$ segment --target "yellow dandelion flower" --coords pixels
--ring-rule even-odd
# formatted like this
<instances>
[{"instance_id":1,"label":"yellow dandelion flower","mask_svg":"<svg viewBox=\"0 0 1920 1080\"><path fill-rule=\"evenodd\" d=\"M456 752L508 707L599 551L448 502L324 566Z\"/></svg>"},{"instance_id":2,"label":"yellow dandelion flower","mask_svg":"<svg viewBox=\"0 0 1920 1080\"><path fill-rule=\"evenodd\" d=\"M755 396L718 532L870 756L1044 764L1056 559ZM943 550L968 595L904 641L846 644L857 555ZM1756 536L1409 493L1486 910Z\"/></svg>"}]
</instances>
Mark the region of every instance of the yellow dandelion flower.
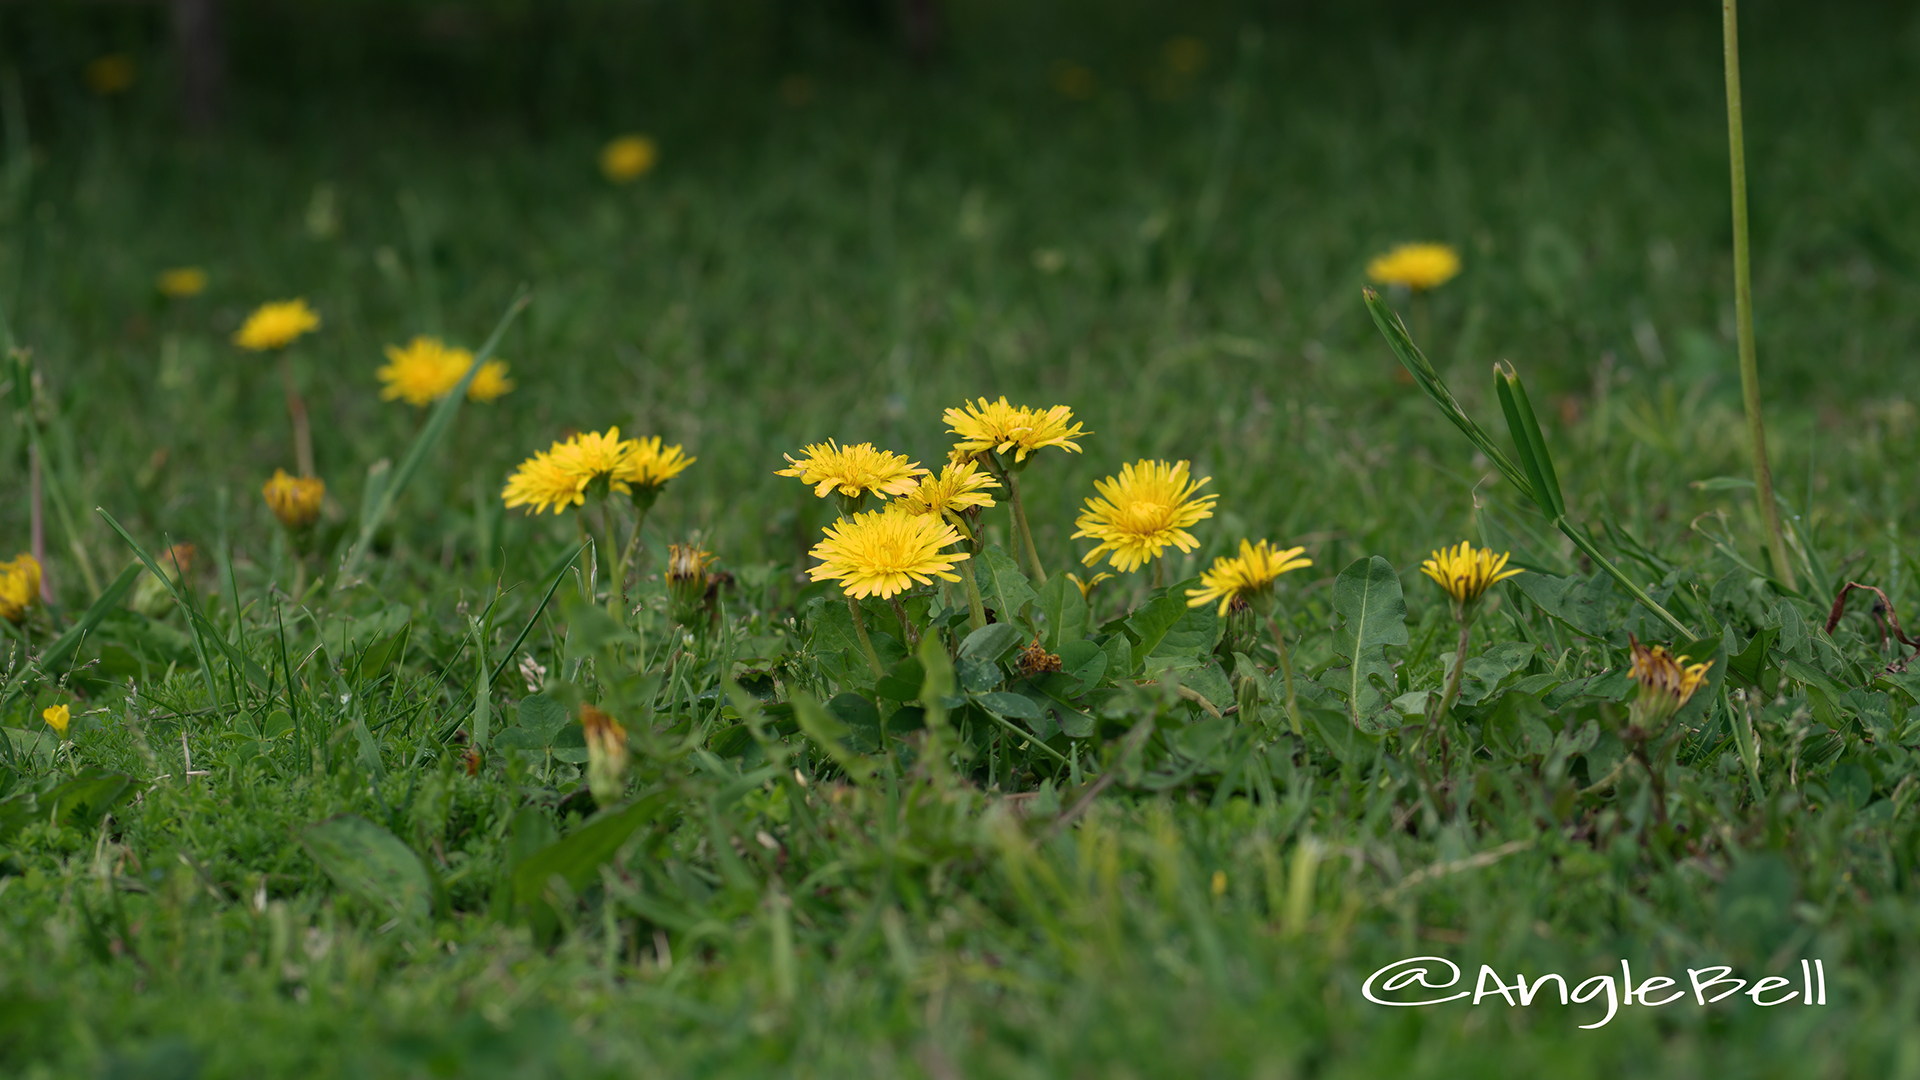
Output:
<instances>
[{"instance_id":1,"label":"yellow dandelion flower","mask_svg":"<svg viewBox=\"0 0 1920 1080\"><path fill-rule=\"evenodd\" d=\"M105 97L121 93L131 88L136 78L136 69L133 60L125 54L115 53L101 56L87 63L82 72L83 80L90 91L96 95Z\"/></svg>"},{"instance_id":2,"label":"yellow dandelion flower","mask_svg":"<svg viewBox=\"0 0 1920 1080\"><path fill-rule=\"evenodd\" d=\"M1242 600L1260 610L1271 596L1275 580L1284 573L1311 565L1311 559L1303 557L1304 547L1276 550L1265 538L1255 544L1242 539L1238 556L1221 556L1201 578L1202 588L1186 590L1190 607L1198 607L1217 599L1219 603L1218 615L1225 617L1235 599Z\"/></svg>"},{"instance_id":3,"label":"yellow dandelion flower","mask_svg":"<svg viewBox=\"0 0 1920 1080\"><path fill-rule=\"evenodd\" d=\"M307 304L303 297L288 301L269 302L255 309L231 338L236 345L252 351L268 351L283 348L305 333L315 330L320 326L319 316Z\"/></svg>"},{"instance_id":4,"label":"yellow dandelion flower","mask_svg":"<svg viewBox=\"0 0 1920 1080\"><path fill-rule=\"evenodd\" d=\"M521 463L501 493L507 507L530 505L534 514L551 506L555 515L569 506L582 505L589 494L629 493L630 461L638 444L633 440L621 440L616 426L603 433L578 433Z\"/></svg>"},{"instance_id":5,"label":"yellow dandelion flower","mask_svg":"<svg viewBox=\"0 0 1920 1080\"><path fill-rule=\"evenodd\" d=\"M978 454L990 451L1004 454L1011 450L1016 462L1024 462L1029 453L1054 445L1070 452L1080 452L1080 447L1074 440L1089 434L1080 423L1073 423L1071 409L1064 405L1044 410L1012 406L1003 395L996 403L983 398L962 408L948 408L942 417L949 430L960 437L955 446L955 452Z\"/></svg>"},{"instance_id":6,"label":"yellow dandelion flower","mask_svg":"<svg viewBox=\"0 0 1920 1080\"><path fill-rule=\"evenodd\" d=\"M585 484L577 481L573 473L555 461L549 452L541 451L522 462L511 476L502 493L505 506L511 508L525 505L531 507L530 513L540 513L550 507L556 515L568 507L584 503Z\"/></svg>"},{"instance_id":7,"label":"yellow dandelion flower","mask_svg":"<svg viewBox=\"0 0 1920 1080\"><path fill-rule=\"evenodd\" d=\"M192 297L203 292L207 284L207 273L199 267L178 267L164 270L156 276L156 287L161 294L170 298L181 299Z\"/></svg>"},{"instance_id":8,"label":"yellow dandelion flower","mask_svg":"<svg viewBox=\"0 0 1920 1080\"><path fill-rule=\"evenodd\" d=\"M816 497L825 498L832 493L855 499L870 493L883 496L908 494L918 486L916 478L930 472L902 455L878 449L871 442L842 447L829 440L825 443L806 446L802 458L783 455L790 464L790 468L776 471L775 475L795 477L815 489Z\"/></svg>"},{"instance_id":9,"label":"yellow dandelion flower","mask_svg":"<svg viewBox=\"0 0 1920 1080\"><path fill-rule=\"evenodd\" d=\"M509 367L505 361L491 358L482 365L469 384L467 394L469 400L482 403L489 403L503 396L514 388L515 384L508 376ZM464 350L454 350L464 359L459 374L465 376L466 368L471 366L472 356Z\"/></svg>"},{"instance_id":10,"label":"yellow dandelion flower","mask_svg":"<svg viewBox=\"0 0 1920 1080\"><path fill-rule=\"evenodd\" d=\"M67 733L71 718L69 705L63 703L45 708L42 713L42 718L56 733L60 737L64 739Z\"/></svg>"},{"instance_id":11,"label":"yellow dandelion flower","mask_svg":"<svg viewBox=\"0 0 1920 1080\"><path fill-rule=\"evenodd\" d=\"M952 520L968 508L987 508L995 505L994 498L984 490L1001 486L973 460L960 464L947 464L938 476L929 475L922 478L917 487L902 497L899 505L906 513L936 515Z\"/></svg>"},{"instance_id":12,"label":"yellow dandelion flower","mask_svg":"<svg viewBox=\"0 0 1920 1080\"><path fill-rule=\"evenodd\" d=\"M832 580L839 582L846 594L857 599L872 595L889 598L917 584L928 584L934 577L953 582L960 578L950 572L956 563L971 557L966 553L945 550L962 539L952 524L931 515L908 514L891 508L861 513L838 521L825 529L826 538L809 553L822 562L808 571L813 581Z\"/></svg>"},{"instance_id":13,"label":"yellow dandelion flower","mask_svg":"<svg viewBox=\"0 0 1920 1080\"><path fill-rule=\"evenodd\" d=\"M277 468L274 476L263 486L262 494L274 516L290 531L300 531L313 525L319 514L325 490L324 482L316 477L295 477Z\"/></svg>"},{"instance_id":14,"label":"yellow dandelion flower","mask_svg":"<svg viewBox=\"0 0 1920 1080\"><path fill-rule=\"evenodd\" d=\"M1662 646L1646 647L1630 634L1631 667L1630 674L1639 687L1639 693L1629 707L1630 724L1645 733L1656 733L1690 699L1706 680L1712 661L1685 666L1690 657L1685 655L1675 656Z\"/></svg>"},{"instance_id":15,"label":"yellow dandelion flower","mask_svg":"<svg viewBox=\"0 0 1920 1080\"><path fill-rule=\"evenodd\" d=\"M40 564L31 554L21 553L11 560L0 562L0 617L16 624L24 622L28 611L40 595L42 572Z\"/></svg>"},{"instance_id":16,"label":"yellow dandelion flower","mask_svg":"<svg viewBox=\"0 0 1920 1080\"><path fill-rule=\"evenodd\" d=\"M628 451L617 478L637 488L656 488L676 477L698 459L684 455L681 445L663 446L663 439L658 436L627 440Z\"/></svg>"},{"instance_id":17,"label":"yellow dandelion flower","mask_svg":"<svg viewBox=\"0 0 1920 1080\"><path fill-rule=\"evenodd\" d=\"M1188 461L1173 463L1144 459L1123 467L1119 475L1095 482L1098 496L1086 499L1086 509L1077 517L1074 538L1089 537L1100 543L1083 557L1084 565L1095 566L1104 553L1117 571L1128 572L1159 556L1170 544L1183 552L1194 550L1199 542L1186 528L1212 515L1216 495L1196 496L1196 491L1211 479L1190 480Z\"/></svg>"},{"instance_id":18,"label":"yellow dandelion flower","mask_svg":"<svg viewBox=\"0 0 1920 1080\"><path fill-rule=\"evenodd\" d=\"M1494 584L1522 573L1522 568L1505 569L1510 553L1495 554L1491 549L1475 549L1465 541L1453 548L1436 551L1421 566L1421 571L1443 588L1454 602L1464 608L1473 605Z\"/></svg>"},{"instance_id":19,"label":"yellow dandelion flower","mask_svg":"<svg viewBox=\"0 0 1920 1080\"><path fill-rule=\"evenodd\" d=\"M382 385L381 400L401 400L416 407L423 407L443 396L457 384L471 361L471 355L466 357L467 363L461 363L457 350L450 349L438 338L418 334L405 346L387 345L384 350L388 363L375 371Z\"/></svg>"},{"instance_id":20,"label":"yellow dandelion flower","mask_svg":"<svg viewBox=\"0 0 1920 1080\"><path fill-rule=\"evenodd\" d=\"M1367 268L1368 277L1376 283L1404 286L1414 290L1432 289L1456 276L1462 266L1456 250L1444 244L1428 243L1402 244L1370 261Z\"/></svg>"},{"instance_id":21,"label":"yellow dandelion flower","mask_svg":"<svg viewBox=\"0 0 1920 1080\"><path fill-rule=\"evenodd\" d=\"M656 164L658 153L655 141L644 135L631 134L618 137L608 142L601 152L599 161L604 177L615 183L628 183L650 172Z\"/></svg>"}]
</instances>

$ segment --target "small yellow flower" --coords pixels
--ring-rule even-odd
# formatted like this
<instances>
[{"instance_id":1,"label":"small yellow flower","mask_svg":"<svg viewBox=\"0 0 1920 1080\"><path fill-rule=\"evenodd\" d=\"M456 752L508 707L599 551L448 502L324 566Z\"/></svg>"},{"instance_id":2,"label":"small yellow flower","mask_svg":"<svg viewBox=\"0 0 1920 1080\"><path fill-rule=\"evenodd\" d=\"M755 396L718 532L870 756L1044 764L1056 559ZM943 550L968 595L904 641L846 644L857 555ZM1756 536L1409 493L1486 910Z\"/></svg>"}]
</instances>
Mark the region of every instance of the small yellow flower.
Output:
<instances>
[{"instance_id":1,"label":"small yellow flower","mask_svg":"<svg viewBox=\"0 0 1920 1080\"><path fill-rule=\"evenodd\" d=\"M469 384L467 394L469 400L482 403L489 403L503 396L514 388L515 384L508 376L509 367L504 360L491 359L483 363ZM466 367L471 366L472 356L464 350L454 350L465 360L459 374L464 377Z\"/></svg>"},{"instance_id":2,"label":"small yellow flower","mask_svg":"<svg viewBox=\"0 0 1920 1080\"><path fill-rule=\"evenodd\" d=\"M43 709L42 719L63 739L66 737L70 722L70 708L67 704L63 703Z\"/></svg>"},{"instance_id":3,"label":"small yellow flower","mask_svg":"<svg viewBox=\"0 0 1920 1080\"><path fill-rule=\"evenodd\" d=\"M569 506L582 505L590 493L597 497L615 493L628 494L633 490L628 478L634 473L633 461L641 444L635 440L621 440L616 426L603 433L579 433L522 462L501 493L507 507L530 506L535 514L551 506L555 515Z\"/></svg>"},{"instance_id":4,"label":"small yellow flower","mask_svg":"<svg viewBox=\"0 0 1920 1080\"><path fill-rule=\"evenodd\" d=\"M1187 528L1212 515L1216 495L1196 496L1196 491L1211 479L1190 480L1188 461L1173 463L1144 459L1123 467L1119 475L1096 481L1097 497L1087 498L1085 510L1077 517L1074 538L1089 537L1100 543L1083 557L1084 565L1095 566L1104 553L1115 570L1127 573L1158 557L1170 545L1186 553L1199 545Z\"/></svg>"},{"instance_id":5,"label":"small yellow flower","mask_svg":"<svg viewBox=\"0 0 1920 1080\"><path fill-rule=\"evenodd\" d=\"M195 296L204 291L207 283L207 273L199 267L178 267L164 270L156 276L156 287L160 293L170 298L179 299Z\"/></svg>"},{"instance_id":6,"label":"small yellow flower","mask_svg":"<svg viewBox=\"0 0 1920 1080\"><path fill-rule=\"evenodd\" d=\"M1368 277L1377 283L1402 286L1421 291L1432 289L1456 276L1461 268L1460 257L1451 246L1432 243L1402 244L1371 260L1367 268Z\"/></svg>"},{"instance_id":7,"label":"small yellow flower","mask_svg":"<svg viewBox=\"0 0 1920 1080\"><path fill-rule=\"evenodd\" d=\"M801 458L783 454L790 468L776 471L775 475L794 477L814 488L817 498L836 493L851 499L871 493L883 496L909 494L919 485L916 478L930 472L902 455L878 449L871 442L842 447L831 441L806 446Z\"/></svg>"},{"instance_id":8,"label":"small yellow flower","mask_svg":"<svg viewBox=\"0 0 1920 1080\"><path fill-rule=\"evenodd\" d=\"M1661 646L1646 647L1630 634L1631 676L1639 687L1639 693L1629 707L1629 717L1632 727L1646 734L1656 734L1704 683L1713 661L1683 667L1690 658L1686 655L1674 656Z\"/></svg>"},{"instance_id":9,"label":"small yellow flower","mask_svg":"<svg viewBox=\"0 0 1920 1080\"><path fill-rule=\"evenodd\" d=\"M628 761L627 731L615 719L591 705L583 704L581 708L581 721L588 752L588 786L597 804L603 807L611 805L624 793L624 775Z\"/></svg>"},{"instance_id":10,"label":"small yellow flower","mask_svg":"<svg viewBox=\"0 0 1920 1080\"><path fill-rule=\"evenodd\" d=\"M313 525L319 514L325 490L324 482L316 477L293 477L281 469L276 469L275 475L263 486L263 496L273 514L288 530L297 532Z\"/></svg>"},{"instance_id":11,"label":"small yellow flower","mask_svg":"<svg viewBox=\"0 0 1920 1080\"><path fill-rule=\"evenodd\" d=\"M1436 551L1421 565L1421 570L1444 589L1452 600L1463 609L1471 607L1492 585L1522 573L1522 568L1505 569L1510 553L1495 554L1491 549L1475 549L1465 541L1453 548Z\"/></svg>"},{"instance_id":12,"label":"small yellow flower","mask_svg":"<svg viewBox=\"0 0 1920 1080\"><path fill-rule=\"evenodd\" d=\"M1067 577L1079 590L1084 600L1089 600L1093 591L1104 581L1112 579L1116 576L1105 572L1098 572L1083 581L1077 574L1067 573Z\"/></svg>"},{"instance_id":13,"label":"small yellow flower","mask_svg":"<svg viewBox=\"0 0 1920 1080\"><path fill-rule=\"evenodd\" d=\"M1264 539L1255 544L1242 539L1238 556L1221 556L1201 578L1202 589L1188 589L1189 607L1198 607L1217 599L1219 603L1218 614L1224 618L1235 599L1245 601L1259 610L1271 595L1275 580L1284 573L1310 565L1312 560L1303 557L1304 547L1276 550Z\"/></svg>"},{"instance_id":14,"label":"small yellow flower","mask_svg":"<svg viewBox=\"0 0 1920 1080\"><path fill-rule=\"evenodd\" d=\"M860 599L873 594L887 599L917 584L928 584L933 577L956 582L960 577L950 572L955 564L970 557L969 553L944 550L962 539L952 525L937 517L904 513L890 508L862 513L838 521L825 529L826 538L809 553L822 562L808 571L813 581L836 580L847 595Z\"/></svg>"},{"instance_id":15,"label":"small yellow flower","mask_svg":"<svg viewBox=\"0 0 1920 1080\"><path fill-rule=\"evenodd\" d=\"M21 553L11 560L0 562L0 617L16 624L24 622L28 611L40 595L42 572L41 566L31 554Z\"/></svg>"},{"instance_id":16,"label":"small yellow flower","mask_svg":"<svg viewBox=\"0 0 1920 1080\"><path fill-rule=\"evenodd\" d=\"M87 63L83 69L83 80L91 92L99 96L111 96L128 90L135 83L136 69L131 58L125 54L116 53L101 56Z\"/></svg>"},{"instance_id":17,"label":"small yellow flower","mask_svg":"<svg viewBox=\"0 0 1920 1080\"><path fill-rule=\"evenodd\" d=\"M628 183L650 172L656 164L658 154L655 142L647 136L632 134L618 137L606 144L600 155L600 168L607 179L615 183Z\"/></svg>"},{"instance_id":18,"label":"small yellow flower","mask_svg":"<svg viewBox=\"0 0 1920 1080\"><path fill-rule=\"evenodd\" d=\"M627 440L628 451L617 478L637 488L656 488L676 477L698 459L685 456L680 445L665 447L660 436Z\"/></svg>"},{"instance_id":19,"label":"small yellow flower","mask_svg":"<svg viewBox=\"0 0 1920 1080\"><path fill-rule=\"evenodd\" d=\"M980 464L971 460L964 463L946 465L938 476L929 475L922 478L916 488L902 497L899 506L907 513L941 516L953 522L968 508L986 508L994 506L996 501L984 489L1000 487L999 483L982 470Z\"/></svg>"},{"instance_id":20,"label":"small yellow flower","mask_svg":"<svg viewBox=\"0 0 1920 1080\"><path fill-rule=\"evenodd\" d=\"M320 318L307 304L303 297L289 301L271 302L261 305L250 314L232 339L237 346L254 351L268 351L283 348L304 334L320 327Z\"/></svg>"},{"instance_id":21,"label":"small yellow flower","mask_svg":"<svg viewBox=\"0 0 1920 1080\"><path fill-rule=\"evenodd\" d=\"M1029 453L1055 445L1069 452L1080 452L1080 447L1074 440L1089 434L1080 423L1073 423L1071 409L1064 405L1044 410L1012 406L1003 395L996 403L983 397L963 407L946 409L942 419L959 438L954 451L972 455L990 451L1003 454L1012 451L1016 462L1024 462Z\"/></svg>"},{"instance_id":22,"label":"small yellow flower","mask_svg":"<svg viewBox=\"0 0 1920 1080\"><path fill-rule=\"evenodd\" d=\"M386 345L384 351L389 363L377 369L376 376L382 384L381 400L400 400L417 407L424 407L445 394L454 386L465 371L442 341L431 336L417 335L405 346Z\"/></svg>"}]
</instances>

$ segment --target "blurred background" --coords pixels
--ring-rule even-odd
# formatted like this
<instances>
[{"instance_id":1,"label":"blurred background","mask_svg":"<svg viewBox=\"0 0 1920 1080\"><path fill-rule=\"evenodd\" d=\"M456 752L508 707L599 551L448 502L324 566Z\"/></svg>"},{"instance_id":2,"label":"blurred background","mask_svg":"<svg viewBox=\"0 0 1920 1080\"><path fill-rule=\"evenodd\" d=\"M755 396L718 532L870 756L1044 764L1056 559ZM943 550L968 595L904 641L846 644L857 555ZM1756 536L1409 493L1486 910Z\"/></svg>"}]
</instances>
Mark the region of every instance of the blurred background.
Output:
<instances>
[{"instance_id":1,"label":"blurred background","mask_svg":"<svg viewBox=\"0 0 1920 1080\"><path fill-rule=\"evenodd\" d=\"M74 425L68 466L77 493L178 529L219 533L286 452L277 381L226 337L259 301L306 295L325 322L296 352L315 412L321 470L348 507L369 462L398 454L418 419L377 396L382 346L432 332L473 348L522 281L536 301L502 346L518 389L463 419L462 475L446 475L448 513L479 513L514 462L566 430L611 424L685 443L703 462L682 484L683 515L741 549L787 560L815 533L819 510L770 474L800 441L874 439L928 460L944 452L939 410L980 393L1074 405L1100 439L1036 485L1045 546L1067 557L1066 521L1093 478L1140 454L1193 458L1239 514L1222 532L1341 530L1360 544L1415 523L1454 529L1474 480L1461 449L1387 353L1357 299L1368 258L1403 240L1451 243L1465 263L1454 282L1397 302L1465 399L1484 407L1487 364L1509 357L1551 403L1558 437L1703 476L1742 473L1733 346L1724 95L1717 4L934 0L496 0L464 3L403 0L0 0L0 304ZM1920 302L1920 12L1912 4L1748 2L1743 24L1760 357L1784 471L1811 498L1821 430L1912 432L1910 380ZM630 134L652 149L635 176L603 172L603 147ZM156 275L186 266L206 273L195 296L163 296ZM1410 455L1435 466L1383 475L1380 464ZM1659 510L1622 484L1621 511ZM750 524L729 510L764 493Z\"/></svg>"}]
</instances>

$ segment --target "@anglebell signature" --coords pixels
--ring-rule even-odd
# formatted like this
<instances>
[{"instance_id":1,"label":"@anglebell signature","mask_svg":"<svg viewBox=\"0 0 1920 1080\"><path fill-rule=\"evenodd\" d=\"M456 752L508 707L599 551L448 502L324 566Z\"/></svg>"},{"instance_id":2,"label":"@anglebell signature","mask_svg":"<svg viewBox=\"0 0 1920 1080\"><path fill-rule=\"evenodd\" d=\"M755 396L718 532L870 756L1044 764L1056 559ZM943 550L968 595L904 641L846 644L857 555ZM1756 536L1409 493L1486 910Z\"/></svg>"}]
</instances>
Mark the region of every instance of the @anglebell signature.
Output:
<instances>
[{"instance_id":1,"label":"@anglebell signature","mask_svg":"<svg viewBox=\"0 0 1920 1080\"><path fill-rule=\"evenodd\" d=\"M1508 1006L1530 1007L1550 984L1560 1004L1605 1004L1605 1015L1593 1023L1577 1025L1584 1030L1606 1026L1623 1006L1657 1007L1678 1003L1691 996L1700 1008L1742 992L1760 1007L1792 1004L1826 1006L1827 994L1823 960L1801 958L1799 982L1783 976L1766 976L1753 980L1735 977L1731 965L1686 968L1689 990L1672 977L1658 976L1636 979L1629 961L1621 959L1619 974L1594 975L1573 985L1559 973L1547 973L1530 980L1523 974L1515 974L1510 984L1492 967L1482 963L1473 989L1446 993L1462 983L1462 969L1450 960L1435 956L1419 956L1396 961L1372 972L1361 989L1367 1000L1381 1006L1416 1007L1437 1005L1469 998L1475 1007L1491 996L1501 998Z\"/></svg>"}]
</instances>

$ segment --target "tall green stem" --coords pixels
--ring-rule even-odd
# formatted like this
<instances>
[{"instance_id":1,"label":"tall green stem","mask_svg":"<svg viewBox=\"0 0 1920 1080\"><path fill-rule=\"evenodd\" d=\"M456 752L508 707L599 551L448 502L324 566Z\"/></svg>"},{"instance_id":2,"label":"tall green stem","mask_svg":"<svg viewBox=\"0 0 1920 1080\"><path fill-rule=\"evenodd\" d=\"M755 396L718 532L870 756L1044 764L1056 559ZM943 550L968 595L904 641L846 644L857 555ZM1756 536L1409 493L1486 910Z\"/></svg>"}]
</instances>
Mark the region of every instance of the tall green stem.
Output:
<instances>
[{"instance_id":1,"label":"tall green stem","mask_svg":"<svg viewBox=\"0 0 1920 1080\"><path fill-rule=\"evenodd\" d=\"M1012 469L1007 469L1004 474L1007 481L1013 517L1030 579L1037 585L1045 586L1046 575L1041 565L1028 523L1016 474Z\"/></svg>"},{"instance_id":2,"label":"tall green stem","mask_svg":"<svg viewBox=\"0 0 1920 1080\"><path fill-rule=\"evenodd\" d=\"M611 506L611 498L602 498L601 503L604 532L611 557L608 611L622 626L627 613L624 588L626 573L626 552L619 544L615 527L615 519Z\"/></svg>"},{"instance_id":3,"label":"tall green stem","mask_svg":"<svg viewBox=\"0 0 1920 1080\"><path fill-rule=\"evenodd\" d=\"M1723 33L1731 177L1738 355L1744 408L1750 440L1757 499L1773 568L1779 583L1790 592L1797 587L1785 544L1773 491L1762 412L1753 329L1749 234L1737 26L1736 0L1723 0Z\"/></svg>"},{"instance_id":4,"label":"tall green stem","mask_svg":"<svg viewBox=\"0 0 1920 1080\"><path fill-rule=\"evenodd\" d=\"M1285 706L1292 732L1296 736L1303 736L1303 725L1297 703L1293 670L1286 641L1274 617L1269 613L1266 618L1267 626L1274 642L1284 680Z\"/></svg>"},{"instance_id":5,"label":"tall green stem","mask_svg":"<svg viewBox=\"0 0 1920 1080\"><path fill-rule=\"evenodd\" d=\"M1441 698L1435 705L1430 706L1427 719L1430 726L1441 723L1458 697L1467 651L1470 641L1471 617L1460 616L1460 631L1455 653L1455 658Z\"/></svg>"},{"instance_id":6,"label":"tall green stem","mask_svg":"<svg viewBox=\"0 0 1920 1080\"><path fill-rule=\"evenodd\" d=\"M969 609L970 628L977 631L987 625L983 601L973 567L973 558L968 558L960 561L958 565L965 587Z\"/></svg>"},{"instance_id":7,"label":"tall green stem","mask_svg":"<svg viewBox=\"0 0 1920 1080\"><path fill-rule=\"evenodd\" d=\"M298 390L287 352L283 349L279 354L279 366L286 406L293 431L297 466L302 477L316 476L309 418L304 401Z\"/></svg>"},{"instance_id":8,"label":"tall green stem","mask_svg":"<svg viewBox=\"0 0 1920 1080\"><path fill-rule=\"evenodd\" d=\"M847 598L850 615L860 642L876 678L884 675L883 668L869 636L860 604L850 593Z\"/></svg>"}]
</instances>

